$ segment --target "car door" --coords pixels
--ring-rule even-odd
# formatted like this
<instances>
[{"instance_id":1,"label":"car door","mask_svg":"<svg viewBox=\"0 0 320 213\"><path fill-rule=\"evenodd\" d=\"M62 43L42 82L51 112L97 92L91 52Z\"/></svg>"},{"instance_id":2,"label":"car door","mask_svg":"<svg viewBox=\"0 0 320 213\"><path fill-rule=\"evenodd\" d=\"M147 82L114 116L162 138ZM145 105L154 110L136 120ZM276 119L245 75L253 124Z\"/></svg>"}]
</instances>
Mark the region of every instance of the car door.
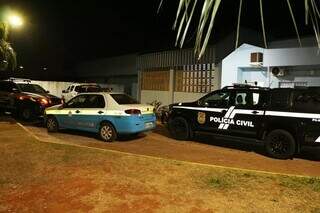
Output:
<instances>
[{"instance_id":1,"label":"car door","mask_svg":"<svg viewBox=\"0 0 320 213\"><path fill-rule=\"evenodd\" d=\"M104 96L100 94L86 94L85 97L85 101L81 109L78 109L78 112L76 112L77 124L78 128L86 131L90 131L94 132L98 131L100 124L100 123L103 119L103 118L106 113L106 102Z\"/></svg>"},{"instance_id":2,"label":"car door","mask_svg":"<svg viewBox=\"0 0 320 213\"><path fill-rule=\"evenodd\" d=\"M198 101L199 105L196 116L194 115L196 118L194 122L198 130L222 134L224 134L227 132L223 128L225 122L224 117L230 113L230 101L232 101L232 90L219 90L211 93L205 96Z\"/></svg>"},{"instance_id":3,"label":"car door","mask_svg":"<svg viewBox=\"0 0 320 213\"><path fill-rule=\"evenodd\" d=\"M298 130L297 131L300 138L303 142L303 140L308 143L320 143L320 88L310 88L306 89L302 89L300 90L296 89L293 94L292 103L293 101L292 111L292 115L295 116L300 115L300 117L298 118L291 117L291 124L295 124Z\"/></svg>"},{"instance_id":4,"label":"car door","mask_svg":"<svg viewBox=\"0 0 320 213\"><path fill-rule=\"evenodd\" d=\"M229 117L231 123L224 128L229 129L229 133L234 136L247 137L255 138L259 135L259 131L262 129L262 125L264 118L266 104L267 98L267 94L265 91L255 90L236 90L234 93L234 97L233 103L234 101L233 109L229 116Z\"/></svg>"},{"instance_id":5,"label":"car door","mask_svg":"<svg viewBox=\"0 0 320 213\"><path fill-rule=\"evenodd\" d=\"M59 114L56 115L58 121L61 128L76 129L80 129L82 128L80 122L80 113L84 106L86 100L86 96L84 95L80 95L75 97L69 101L59 110Z\"/></svg>"}]
</instances>

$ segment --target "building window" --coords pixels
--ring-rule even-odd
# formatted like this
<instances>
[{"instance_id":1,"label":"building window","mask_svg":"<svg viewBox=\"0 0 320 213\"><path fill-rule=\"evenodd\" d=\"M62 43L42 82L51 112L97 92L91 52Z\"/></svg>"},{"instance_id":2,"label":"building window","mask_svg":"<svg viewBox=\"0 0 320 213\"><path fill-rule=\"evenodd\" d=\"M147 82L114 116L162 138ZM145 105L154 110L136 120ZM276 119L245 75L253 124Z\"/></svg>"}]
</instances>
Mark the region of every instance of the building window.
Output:
<instances>
[{"instance_id":1,"label":"building window","mask_svg":"<svg viewBox=\"0 0 320 213\"><path fill-rule=\"evenodd\" d=\"M142 73L142 78L141 76L142 84L141 89L144 90L150 90L165 91L169 91L169 85L170 75L170 71L145 71L143 72Z\"/></svg>"},{"instance_id":2,"label":"building window","mask_svg":"<svg viewBox=\"0 0 320 213\"><path fill-rule=\"evenodd\" d=\"M176 71L175 74L175 92L181 92L202 93L208 93L214 90L213 79L214 81L214 76L215 72L212 70L199 70L197 71Z\"/></svg>"}]
</instances>

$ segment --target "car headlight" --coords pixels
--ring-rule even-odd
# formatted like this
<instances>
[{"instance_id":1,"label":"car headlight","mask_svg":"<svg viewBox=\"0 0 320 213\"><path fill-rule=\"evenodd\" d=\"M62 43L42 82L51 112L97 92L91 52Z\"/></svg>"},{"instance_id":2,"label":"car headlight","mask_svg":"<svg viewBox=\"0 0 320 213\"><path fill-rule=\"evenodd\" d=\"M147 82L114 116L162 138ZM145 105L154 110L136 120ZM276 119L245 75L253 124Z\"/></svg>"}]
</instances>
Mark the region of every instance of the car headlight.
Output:
<instances>
[{"instance_id":1,"label":"car headlight","mask_svg":"<svg viewBox=\"0 0 320 213\"><path fill-rule=\"evenodd\" d=\"M39 100L38 98L38 102L42 105L44 106L49 104L49 101L48 100L44 98L40 98Z\"/></svg>"}]
</instances>

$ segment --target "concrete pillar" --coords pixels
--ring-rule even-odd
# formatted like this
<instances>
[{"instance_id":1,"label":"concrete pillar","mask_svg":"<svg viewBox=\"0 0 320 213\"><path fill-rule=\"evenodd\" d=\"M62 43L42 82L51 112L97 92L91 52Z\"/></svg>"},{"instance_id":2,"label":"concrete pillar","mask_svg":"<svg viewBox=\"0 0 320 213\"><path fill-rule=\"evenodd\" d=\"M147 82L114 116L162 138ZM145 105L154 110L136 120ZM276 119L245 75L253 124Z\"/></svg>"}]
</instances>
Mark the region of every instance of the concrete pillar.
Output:
<instances>
[{"instance_id":1,"label":"concrete pillar","mask_svg":"<svg viewBox=\"0 0 320 213\"><path fill-rule=\"evenodd\" d=\"M139 70L138 71L138 76L137 85L138 83L137 88L137 98L140 103L141 101L141 86L142 88L141 82L142 84L141 79L142 73L141 72L143 71Z\"/></svg>"},{"instance_id":2,"label":"concrete pillar","mask_svg":"<svg viewBox=\"0 0 320 213\"><path fill-rule=\"evenodd\" d=\"M174 103L174 97L175 81L175 71L172 69L170 69L170 73L169 84L169 96L170 96L169 100L171 100L171 103Z\"/></svg>"}]
</instances>

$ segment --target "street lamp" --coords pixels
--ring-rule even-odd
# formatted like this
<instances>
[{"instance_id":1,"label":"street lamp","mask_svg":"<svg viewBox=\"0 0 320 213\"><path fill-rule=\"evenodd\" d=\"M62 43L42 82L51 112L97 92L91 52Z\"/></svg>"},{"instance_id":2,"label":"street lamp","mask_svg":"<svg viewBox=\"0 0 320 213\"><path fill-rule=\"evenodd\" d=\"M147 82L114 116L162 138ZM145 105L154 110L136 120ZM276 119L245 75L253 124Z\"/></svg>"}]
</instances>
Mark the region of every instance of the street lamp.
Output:
<instances>
[{"instance_id":1,"label":"street lamp","mask_svg":"<svg viewBox=\"0 0 320 213\"><path fill-rule=\"evenodd\" d=\"M16 28L18 28L22 26L23 24L23 22L22 17L16 14L10 14L7 18L7 22L9 23L11 27Z\"/></svg>"},{"instance_id":2,"label":"street lamp","mask_svg":"<svg viewBox=\"0 0 320 213\"><path fill-rule=\"evenodd\" d=\"M10 30L10 28L18 28L22 26L23 24L23 20L22 16L15 12L11 10L5 10L4 12L0 11L2 15L0 18L0 41L1 39L0 46L1 49L0 54L0 71L5 71L9 69L14 70L16 67L16 55L10 44L9 44L7 40L8 38L8 34Z\"/></svg>"},{"instance_id":3,"label":"street lamp","mask_svg":"<svg viewBox=\"0 0 320 213\"><path fill-rule=\"evenodd\" d=\"M5 22L13 28L18 28L22 26L23 24L23 18L18 14L14 12L8 12L5 16Z\"/></svg>"}]
</instances>

